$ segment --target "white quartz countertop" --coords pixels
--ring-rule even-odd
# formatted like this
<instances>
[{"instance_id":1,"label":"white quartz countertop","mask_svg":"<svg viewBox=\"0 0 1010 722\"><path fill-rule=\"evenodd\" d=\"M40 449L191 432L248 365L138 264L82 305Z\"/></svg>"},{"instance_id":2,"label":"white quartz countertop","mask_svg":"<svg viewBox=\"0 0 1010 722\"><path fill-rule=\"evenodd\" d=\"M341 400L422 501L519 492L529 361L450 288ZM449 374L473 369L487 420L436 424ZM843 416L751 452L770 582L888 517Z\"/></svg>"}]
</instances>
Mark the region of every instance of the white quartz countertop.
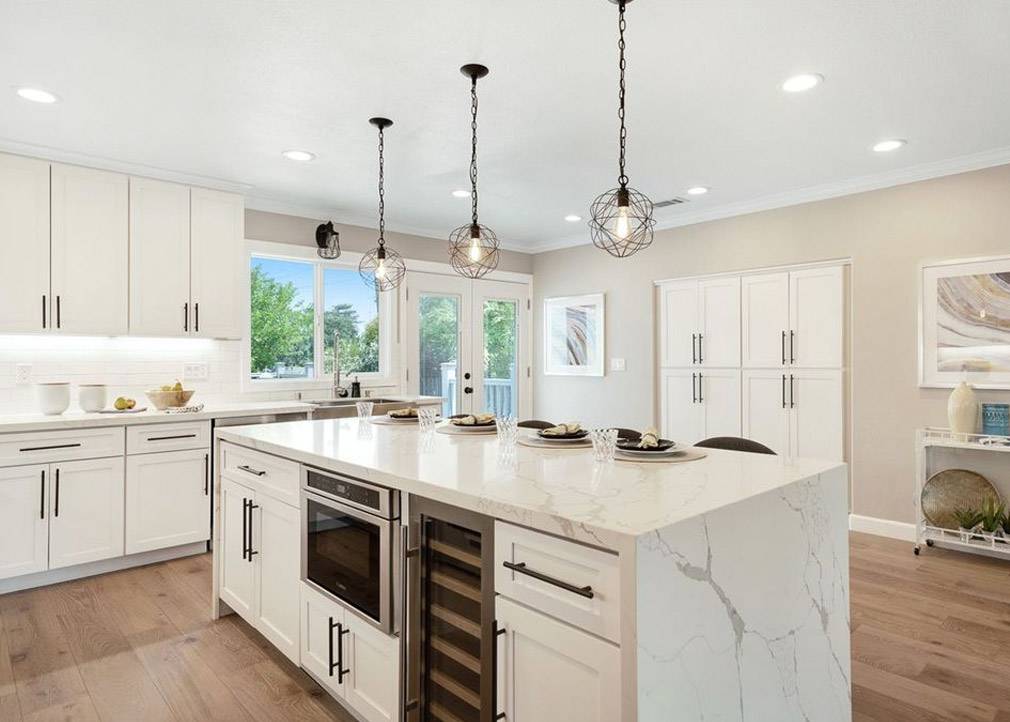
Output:
<instances>
[{"instance_id":1,"label":"white quartz countertop","mask_svg":"<svg viewBox=\"0 0 1010 722\"><path fill-rule=\"evenodd\" d=\"M337 420L303 421L219 429L220 439L521 524L607 547L614 548L671 525L845 466L836 462L711 450L705 459L673 464L623 462L594 463L590 449L549 449L518 446L513 456L502 455L495 435L421 434L416 427L398 427L345 419Z\"/></svg>"},{"instance_id":2,"label":"white quartz countertop","mask_svg":"<svg viewBox=\"0 0 1010 722\"><path fill-rule=\"evenodd\" d=\"M116 414L74 412L58 415L28 414L0 415L0 433L24 432L96 427L204 420L232 417L253 416L265 414L309 412L315 408L312 404L291 400L279 401L225 403L206 404L202 411L194 413L168 413L150 408L145 412ZM143 401L138 398L138 405Z\"/></svg>"}]
</instances>

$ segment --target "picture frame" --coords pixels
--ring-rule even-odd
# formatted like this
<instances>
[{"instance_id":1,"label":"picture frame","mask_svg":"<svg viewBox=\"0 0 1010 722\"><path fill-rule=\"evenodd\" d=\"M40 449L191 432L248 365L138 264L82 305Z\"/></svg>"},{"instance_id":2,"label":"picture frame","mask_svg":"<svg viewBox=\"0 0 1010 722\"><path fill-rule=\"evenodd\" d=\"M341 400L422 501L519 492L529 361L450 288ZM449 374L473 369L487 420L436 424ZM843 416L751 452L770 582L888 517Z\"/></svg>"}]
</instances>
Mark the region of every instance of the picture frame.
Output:
<instances>
[{"instance_id":1,"label":"picture frame","mask_svg":"<svg viewBox=\"0 0 1010 722\"><path fill-rule=\"evenodd\" d=\"M544 300L544 375L569 376L604 376L605 336L605 296L602 292L584 295L549 298Z\"/></svg>"},{"instance_id":2,"label":"picture frame","mask_svg":"<svg viewBox=\"0 0 1010 722\"><path fill-rule=\"evenodd\" d=\"M930 388L952 388L963 380L980 389L1010 389L1010 256L927 262L921 266L919 309L919 386Z\"/></svg>"}]
</instances>

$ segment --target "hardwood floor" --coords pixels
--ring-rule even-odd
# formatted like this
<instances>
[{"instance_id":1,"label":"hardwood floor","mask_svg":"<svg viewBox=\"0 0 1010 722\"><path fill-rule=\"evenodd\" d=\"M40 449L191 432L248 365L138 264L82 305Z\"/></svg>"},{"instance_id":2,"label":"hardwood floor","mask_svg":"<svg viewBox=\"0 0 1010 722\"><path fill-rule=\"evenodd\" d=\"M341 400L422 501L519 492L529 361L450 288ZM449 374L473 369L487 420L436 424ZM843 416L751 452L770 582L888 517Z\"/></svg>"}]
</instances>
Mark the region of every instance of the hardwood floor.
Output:
<instances>
[{"instance_id":1,"label":"hardwood floor","mask_svg":"<svg viewBox=\"0 0 1010 722\"><path fill-rule=\"evenodd\" d=\"M215 623L209 622L210 556L190 558L0 597L0 719L4 722L82 721L241 720L332 720L351 722L331 698L234 614ZM851 537L852 631L854 722L940 722L1010 722L1010 563L931 548L914 557L909 543L854 533Z\"/></svg>"}]
</instances>

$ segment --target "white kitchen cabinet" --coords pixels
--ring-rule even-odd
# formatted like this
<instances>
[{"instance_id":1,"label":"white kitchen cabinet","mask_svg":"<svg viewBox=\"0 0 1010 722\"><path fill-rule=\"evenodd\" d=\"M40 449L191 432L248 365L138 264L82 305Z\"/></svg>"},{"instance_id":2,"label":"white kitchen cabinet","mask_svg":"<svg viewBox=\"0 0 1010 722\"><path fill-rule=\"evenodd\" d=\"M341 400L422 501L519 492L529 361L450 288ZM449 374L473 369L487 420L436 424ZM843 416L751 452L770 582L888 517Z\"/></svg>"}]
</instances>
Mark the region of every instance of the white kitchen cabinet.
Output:
<instances>
[{"instance_id":1,"label":"white kitchen cabinet","mask_svg":"<svg viewBox=\"0 0 1010 722\"><path fill-rule=\"evenodd\" d=\"M789 273L789 292L790 324L789 352L790 365L807 368L841 368L843 363L844 292L843 269L840 265L794 271Z\"/></svg>"},{"instance_id":2,"label":"white kitchen cabinet","mask_svg":"<svg viewBox=\"0 0 1010 722\"><path fill-rule=\"evenodd\" d=\"M124 462L122 457L114 458L54 463L50 465L49 492L49 569L55 569L124 555Z\"/></svg>"},{"instance_id":3,"label":"white kitchen cabinet","mask_svg":"<svg viewBox=\"0 0 1010 722\"><path fill-rule=\"evenodd\" d=\"M740 436L741 426L741 372L737 369L665 369L661 372L662 380L661 425L662 436L683 443L693 444L704 439L720 436Z\"/></svg>"},{"instance_id":4,"label":"white kitchen cabinet","mask_svg":"<svg viewBox=\"0 0 1010 722\"><path fill-rule=\"evenodd\" d=\"M190 190L187 186L141 178L131 177L129 181L130 191L130 266L129 327L131 335L176 336L188 333L190 310Z\"/></svg>"},{"instance_id":5,"label":"white kitchen cabinet","mask_svg":"<svg viewBox=\"0 0 1010 722\"><path fill-rule=\"evenodd\" d=\"M74 166L53 164L51 168L51 314L57 331L76 334L121 335L128 333L129 246L129 188L127 176Z\"/></svg>"},{"instance_id":6,"label":"white kitchen cabinet","mask_svg":"<svg viewBox=\"0 0 1010 722\"><path fill-rule=\"evenodd\" d=\"M256 603L255 608L256 628L291 660L297 663L299 652L299 597L301 533L299 508L290 506L265 495L256 495L252 518L252 548L254 552Z\"/></svg>"},{"instance_id":7,"label":"white kitchen cabinet","mask_svg":"<svg viewBox=\"0 0 1010 722\"><path fill-rule=\"evenodd\" d=\"M222 478L220 494L220 544L219 563L220 597L230 608L251 624L255 625L255 575L253 563L247 557L248 541L248 503L256 498L253 490L226 478Z\"/></svg>"},{"instance_id":8,"label":"white kitchen cabinet","mask_svg":"<svg viewBox=\"0 0 1010 722\"><path fill-rule=\"evenodd\" d=\"M786 365L788 359L789 303L789 272L744 276L741 281L742 311L742 366L749 368L776 368Z\"/></svg>"},{"instance_id":9,"label":"white kitchen cabinet","mask_svg":"<svg viewBox=\"0 0 1010 722\"><path fill-rule=\"evenodd\" d=\"M48 564L48 533L49 525L47 509L48 494L47 485L48 465L33 465L9 468L0 468L0 579L44 571Z\"/></svg>"},{"instance_id":10,"label":"white kitchen cabinet","mask_svg":"<svg viewBox=\"0 0 1010 722\"><path fill-rule=\"evenodd\" d=\"M332 694L337 697L343 697L343 678L339 673L337 662L337 647L338 623L342 623L344 612L343 607L304 583L300 583L298 587L300 596L300 647L299 664Z\"/></svg>"},{"instance_id":11,"label":"white kitchen cabinet","mask_svg":"<svg viewBox=\"0 0 1010 722\"><path fill-rule=\"evenodd\" d=\"M779 454L842 461L844 452L844 417L842 372L838 370L787 369L783 370L744 370L743 375L743 436L764 444Z\"/></svg>"},{"instance_id":12,"label":"white kitchen cabinet","mask_svg":"<svg viewBox=\"0 0 1010 722\"><path fill-rule=\"evenodd\" d=\"M190 237L191 241L191 304L190 327L193 335L218 338L242 338L243 307L242 278L247 269L243 262L244 234L244 200L240 195L204 189L192 188L191 193Z\"/></svg>"},{"instance_id":13,"label":"white kitchen cabinet","mask_svg":"<svg viewBox=\"0 0 1010 722\"><path fill-rule=\"evenodd\" d=\"M48 330L50 322L49 310L50 288L50 167L48 162L0 153L0 258L5 259L0 265L0 333L11 333Z\"/></svg>"},{"instance_id":14,"label":"white kitchen cabinet","mask_svg":"<svg viewBox=\"0 0 1010 722\"><path fill-rule=\"evenodd\" d=\"M210 535L209 453L203 450L189 450L127 456L126 479L125 553L131 554L208 540Z\"/></svg>"},{"instance_id":15,"label":"white kitchen cabinet","mask_svg":"<svg viewBox=\"0 0 1010 722\"><path fill-rule=\"evenodd\" d=\"M660 308L661 358L663 367L705 366L711 368L740 366L740 277L720 277L706 280L695 280L663 284L660 288Z\"/></svg>"},{"instance_id":16,"label":"white kitchen cabinet","mask_svg":"<svg viewBox=\"0 0 1010 722\"><path fill-rule=\"evenodd\" d=\"M505 633L497 639L499 708L509 722L556 722L559 718L589 722L619 722L622 718L620 652L617 646L499 596L496 601L497 626Z\"/></svg>"}]
</instances>

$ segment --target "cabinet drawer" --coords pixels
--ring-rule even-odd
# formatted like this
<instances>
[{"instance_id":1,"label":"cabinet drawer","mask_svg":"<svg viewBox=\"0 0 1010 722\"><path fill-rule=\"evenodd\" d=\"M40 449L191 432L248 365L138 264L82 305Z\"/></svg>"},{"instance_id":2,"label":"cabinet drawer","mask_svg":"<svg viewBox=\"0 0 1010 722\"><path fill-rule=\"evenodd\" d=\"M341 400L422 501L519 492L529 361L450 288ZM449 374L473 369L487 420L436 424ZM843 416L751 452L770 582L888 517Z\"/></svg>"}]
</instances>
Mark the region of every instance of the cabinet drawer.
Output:
<instances>
[{"instance_id":1,"label":"cabinet drawer","mask_svg":"<svg viewBox=\"0 0 1010 722\"><path fill-rule=\"evenodd\" d=\"M222 443L220 461L222 474L286 503L295 506L300 504L300 466L295 462L228 443Z\"/></svg>"},{"instance_id":2,"label":"cabinet drawer","mask_svg":"<svg viewBox=\"0 0 1010 722\"><path fill-rule=\"evenodd\" d=\"M620 591L618 555L501 522L495 521L495 589L501 595L523 603L544 613L618 643L620 639Z\"/></svg>"},{"instance_id":3,"label":"cabinet drawer","mask_svg":"<svg viewBox=\"0 0 1010 722\"><path fill-rule=\"evenodd\" d=\"M130 426L126 431L126 447L128 455L158 452L194 449L208 449L210 445L211 431L209 420L196 422L183 422Z\"/></svg>"},{"instance_id":4,"label":"cabinet drawer","mask_svg":"<svg viewBox=\"0 0 1010 722\"><path fill-rule=\"evenodd\" d=\"M124 432L122 427L8 434L0 434L0 467L73 460L80 459L121 456L124 452Z\"/></svg>"}]
</instances>

